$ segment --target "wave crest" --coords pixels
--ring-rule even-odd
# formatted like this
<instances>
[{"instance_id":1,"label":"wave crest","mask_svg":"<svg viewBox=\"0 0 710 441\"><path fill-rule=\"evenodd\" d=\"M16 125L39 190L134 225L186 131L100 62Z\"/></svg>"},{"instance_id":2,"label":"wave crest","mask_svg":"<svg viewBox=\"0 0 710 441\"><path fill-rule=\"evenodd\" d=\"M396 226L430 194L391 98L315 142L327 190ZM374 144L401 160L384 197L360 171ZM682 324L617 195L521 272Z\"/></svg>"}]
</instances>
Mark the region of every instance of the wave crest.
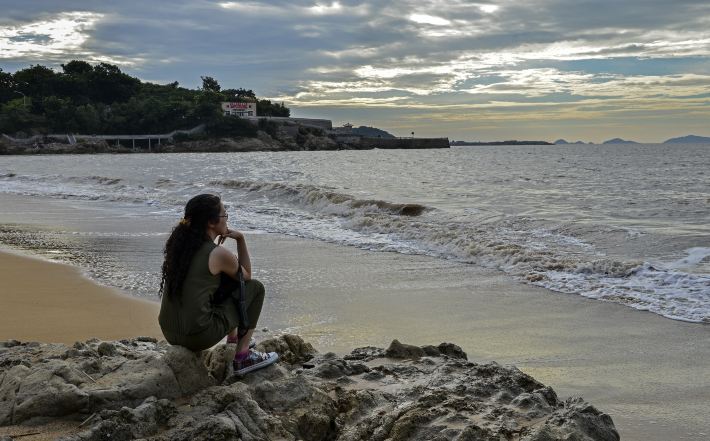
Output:
<instances>
[{"instance_id":1,"label":"wave crest","mask_svg":"<svg viewBox=\"0 0 710 441\"><path fill-rule=\"evenodd\" d=\"M419 216L430 208L420 204L410 203L396 203L373 199L359 199L349 195L332 191L311 185L289 184L274 182L263 182L232 180L223 180L221 181L212 181L210 185L218 185L226 188L241 189L246 191L268 193L270 196L289 200L293 202L304 204L321 210L346 207L353 210L368 212L379 212L385 214L410 217Z\"/></svg>"}]
</instances>

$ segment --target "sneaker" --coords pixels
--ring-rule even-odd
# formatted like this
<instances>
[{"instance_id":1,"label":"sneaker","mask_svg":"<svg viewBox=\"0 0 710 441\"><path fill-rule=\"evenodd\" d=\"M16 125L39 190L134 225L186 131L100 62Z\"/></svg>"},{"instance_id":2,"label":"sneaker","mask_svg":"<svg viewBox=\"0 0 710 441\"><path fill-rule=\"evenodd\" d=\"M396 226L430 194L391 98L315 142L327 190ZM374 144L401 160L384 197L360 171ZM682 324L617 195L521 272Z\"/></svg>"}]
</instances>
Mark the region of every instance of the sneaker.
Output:
<instances>
[{"instance_id":1,"label":"sneaker","mask_svg":"<svg viewBox=\"0 0 710 441\"><path fill-rule=\"evenodd\" d=\"M236 360L233 361L233 369L235 375L243 375L249 372L263 368L276 362L279 358L277 353L273 352L266 353L253 350L250 350L247 358L240 362Z\"/></svg>"}]
</instances>

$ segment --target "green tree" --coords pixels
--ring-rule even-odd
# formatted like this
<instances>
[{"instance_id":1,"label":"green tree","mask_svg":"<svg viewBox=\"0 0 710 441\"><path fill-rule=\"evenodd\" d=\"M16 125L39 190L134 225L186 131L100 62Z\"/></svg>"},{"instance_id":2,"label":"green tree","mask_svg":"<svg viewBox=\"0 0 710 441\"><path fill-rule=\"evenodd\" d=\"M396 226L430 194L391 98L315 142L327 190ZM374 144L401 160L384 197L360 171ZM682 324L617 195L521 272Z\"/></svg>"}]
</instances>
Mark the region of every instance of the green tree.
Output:
<instances>
[{"instance_id":1,"label":"green tree","mask_svg":"<svg viewBox=\"0 0 710 441\"><path fill-rule=\"evenodd\" d=\"M30 111L31 107L23 103L23 98L8 101L0 107L0 133L16 134L19 132L25 132L25 134L33 134L31 133L46 131L45 125L46 121L42 116L34 114Z\"/></svg>"},{"instance_id":2,"label":"green tree","mask_svg":"<svg viewBox=\"0 0 710 441\"><path fill-rule=\"evenodd\" d=\"M42 99L42 105L45 117L48 122L48 128L50 131L63 133L66 132L74 131L77 125L74 119L75 109L76 109L72 102L68 99L55 96L52 96Z\"/></svg>"},{"instance_id":3,"label":"green tree","mask_svg":"<svg viewBox=\"0 0 710 441\"><path fill-rule=\"evenodd\" d=\"M221 94L211 91L204 91L196 97L193 114L191 116L201 122L209 122L218 119L222 114L220 104L222 100Z\"/></svg>"},{"instance_id":4,"label":"green tree","mask_svg":"<svg viewBox=\"0 0 710 441\"><path fill-rule=\"evenodd\" d=\"M258 100L252 89L239 88L222 90L217 80L212 77L202 77L202 88L192 90L182 87L176 82L165 85L143 82L122 72L117 66L105 63L95 65L79 60L72 60L63 65L60 73L42 65L34 65L11 74L0 70L0 131L10 134L19 132L30 133L43 133L47 131L87 133L164 133L180 128L189 128L201 123L207 123L215 127L215 133L230 133L234 136L251 136L255 127L243 125L244 121L224 120L220 106L221 101L256 101L259 115L289 116L290 112L285 106L266 100Z\"/></svg>"},{"instance_id":5,"label":"green tree","mask_svg":"<svg viewBox=\"0 0 710 441\"><path fill-rule=\"evenodd\" d=\"M136 78L132 77L121 72L117 66L106 63L101 63L94 67L88 78L89 95L93 100L109 104L116 102L123 102L128 100L138 92L140 85L140 81Z\"/></svg>"},{"instance_id":6,"label":"green tree","mask_svg":"<svg viewBox=\"0 0 710 441\"><path fill-rule=\"evenodd\" d=\"M21 95L15 91L15 85L12 74L7 73L2 71L0 67L0 103L4 103L12 99L16 98Z\"/></svg>"},{"instance_id":7,"label":"green tree","mask_svg":"<svg viewBox=\"0 0 710 441\"><path fill-rule=\"evenodd\" d=\"M224 116L220 114L218 117L207 124L207 133L214 136L243 137L256 137L258 130L257 126L253 124L247 119L230 116Z\"/></svg>"},{"instance_id":8,"label":"green tree","mask_svg":"<svg viewBox=\"0 0 710 441\"><path fill-rule=\"evenodd\" d=\"M88 63L84 61L73 60L65 64L61 65L64 74L72 76L87 76L93 71L93 67Z\"/></svg>"},{"instance_id":9,"label":"green tree","mask_svg":"<svg viewBox=\"0 0 710 441\"><path fill-rule=\"evenodd\" d=\"M256 97L255 93L251 89L247 90L242 88L236 89L226 89L222 90L222 94L226 101L244 101L255 101Z\"/></svg>"},{"instance_id":10,"label":"green tree","mask_svg":"<svg viewBox=\"0 0 710 441\"><path fill-rule=\"evenodd\" d=\"M290 116L290 108L285 107L283 103L273 103L269 100L257 100L257 114L260 116L288 117Z\"/></svg>"},{"instance_id":11,"label":"green tree","mask_svg":"<svg viewBox=\"0 0 710 441\"><path fill-rule=\"evenodd\" d=\"M100 132L101 128L101 120L99 112L95 106L91 104L77 106L75 114L75 125L74 129L77 133L88 134L95 134Z\"/></svg>"},{"instance_id":12,"label":"green tree","mask_svg":"<svg viewBox=\"0 0 710 441\"><path fill-rule=\"evenodd\" d=\"M216 92L220 92L221 88L221 87L217 81L213 77L207 76L203 76L201 77L202 81L202 90L205 91Z\"/></svg>"},{"instance_id":13,"label":"green tree","mask_svg":"<svg viewBox=\"0 0 710 441\"><path fill-rule=\"evenodd\" d=\"M50 96L55 94L55 90L57 74L52 69L39 65L35 65L18 71L12 76L17 89L29 96L40 98Z\"/></svg>"}]
</instances>

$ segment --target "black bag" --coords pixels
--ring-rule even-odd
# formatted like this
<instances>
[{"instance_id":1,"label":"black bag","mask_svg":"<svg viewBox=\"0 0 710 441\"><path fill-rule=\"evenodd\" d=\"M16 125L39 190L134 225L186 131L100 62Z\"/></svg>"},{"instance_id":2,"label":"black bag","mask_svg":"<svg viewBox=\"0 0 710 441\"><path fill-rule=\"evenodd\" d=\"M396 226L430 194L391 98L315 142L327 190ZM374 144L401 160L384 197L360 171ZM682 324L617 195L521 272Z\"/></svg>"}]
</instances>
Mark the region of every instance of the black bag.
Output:
<instances>
[{"instance_id":1,"label":"black bag","mask_svg":"<svg viewBox=\"0 0 710 441\"><path fill-rule=\"evenodd\" d=\"M246 305L246 292L245 283L241 267L238 270L237 275L239 280L236 280L224 273L220 273L220 283L217 289L213 295L213 304L221 304L231 297L235 297L235 301L237 302L237 307L239 323L239 328L244 329L248 328L249 324ZM236 298L234 295L236 292Z\"/></svg>"}]
</instances>

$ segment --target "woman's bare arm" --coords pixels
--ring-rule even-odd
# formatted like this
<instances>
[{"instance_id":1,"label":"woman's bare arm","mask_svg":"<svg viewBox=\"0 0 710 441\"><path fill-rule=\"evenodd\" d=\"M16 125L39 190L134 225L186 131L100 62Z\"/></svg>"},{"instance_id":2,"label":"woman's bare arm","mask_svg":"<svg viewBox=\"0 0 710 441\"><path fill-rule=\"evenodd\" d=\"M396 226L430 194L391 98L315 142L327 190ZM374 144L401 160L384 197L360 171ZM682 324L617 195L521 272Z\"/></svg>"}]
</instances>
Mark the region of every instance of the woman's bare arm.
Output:
<instances>
[{"instance_id":1,"label":"woman's bare arm","mask_svg":"<svg viewBox=\"0 0 710 441\"><path fill-rule=\"evenodd\" d=\"M251 280L251 263L247 246L243 234L235 230L228 230L227 235L218 237L218 244L222 244L227 237L234 238L237 242L238 257L220 245L211 252L208 263L210 272L215 275L223 272L236 280L238 278L237 273L239 266L241 266L244 279Z\"/></svg>"}]
</instances>

